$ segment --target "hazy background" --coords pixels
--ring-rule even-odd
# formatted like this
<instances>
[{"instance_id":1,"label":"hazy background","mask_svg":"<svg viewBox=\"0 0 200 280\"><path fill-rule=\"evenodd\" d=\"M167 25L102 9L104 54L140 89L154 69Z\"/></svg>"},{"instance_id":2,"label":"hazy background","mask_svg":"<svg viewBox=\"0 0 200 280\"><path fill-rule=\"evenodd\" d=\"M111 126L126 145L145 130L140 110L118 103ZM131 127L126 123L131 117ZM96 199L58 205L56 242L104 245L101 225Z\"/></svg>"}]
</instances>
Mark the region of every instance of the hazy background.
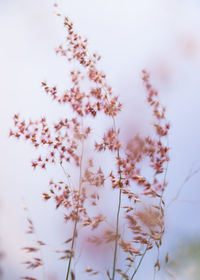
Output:
<instances>
[{"instance_id":1,"label":"hazy background","mask_svg":"<svg viewBox=\"0 0 200 280\"><path fill-rule=\"evenodd\" d=\"M134 126L143 126L148 120L144 107L144 91L141 80L141 71L144 67L151 72L154 85L161 93L162 99L168 109L167 114L172 126L170 136L171 158L168 175L169 184L166 195L167 202L171 200L190 171L200 167L200 131L199 126L200 116L199 112L200 102L200 16L200 2L196 0L101 0L69 1L59 1L61 9L73 20L78 31L89 39L90 48L103 56L101 67L108 75L109 82L120 97L126 110L133 113L129 117ZM65 262L57 262L57 257L52 251L64 241L62 214L55 213L53 204L45 205L40 195L48 186L48 182L51 177L59 178L59 171L51 169L46 172L38 171L33 173L30 162L35 157L34 149L25 143L8 138L9 128L12 124L12 115L19 112L25 118L38 118L45 113L52 121L66 111L55 104L42 92L40 85L42 80L47 80L51 83L61 84L64 86L68 68L64 59L56 56L54 52L55 47L64 41L63 23L54 15L53 1L47 0L40 1L22 0L0 0L0 92L1 96L0 109L0 158L0 246L6 255L2 264L5 280L17 280L24 274L24 253L19 249L29 244L29 238L25 235L26 215L21 206L24 202L27 205L39 237L52 245L52 249L44 253L47 270L63 279L65 274ZM176 246L179 239L189 239L198 238L200 234L199 214L200 210L200 193L199 184L200 174L196 174L184 187L179 198L168 210L163 252L172 250ZM147 259L144 264L145 269L141 269L138 275L137 280L145 278L145 273L152 274L152 258Z\"/></svg>"}]
</instances>

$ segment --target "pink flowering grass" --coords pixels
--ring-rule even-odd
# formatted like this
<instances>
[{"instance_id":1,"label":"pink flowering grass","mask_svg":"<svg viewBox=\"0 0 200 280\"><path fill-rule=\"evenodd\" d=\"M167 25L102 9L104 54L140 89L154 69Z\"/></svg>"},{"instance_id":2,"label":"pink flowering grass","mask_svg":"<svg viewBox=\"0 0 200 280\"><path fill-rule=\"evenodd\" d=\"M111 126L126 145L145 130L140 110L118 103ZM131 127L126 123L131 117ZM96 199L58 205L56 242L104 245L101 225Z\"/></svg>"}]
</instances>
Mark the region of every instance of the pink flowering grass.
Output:
<instances>
[{"instance_id":1,"label":"pink flowering grass","mask_svg":"<svg viewBox=\"0 0 200 280\"><path fill-rule=\"evenodd\" d=\"M75 32L73 23L67 18L57 12L58 16L63 17L66 34L66 42L56 48L57 55L61 56L70 63L77 66L69 73L71 80L71 85L61 92L57 86L49 85L47 81L40 83L44 91L55 103L71 108L74 114L61 119L50 126L46 117L42 117L38 120L24 120L18 114L14 115L14 127L10 131L10 136L25 140L37 149L45 151L42 155L38 154L31 164L34 169L40 168L46 170L49 165L58 165L63 171L65 178L57 182L51 179L49 183L49 190L42 194L45 201L54 200L56 208L62 208L64 213L63 221L74 224L72 234L65 242L65 249L58 252L62 254L61 259L66 259L65 280L74 279L78 277L73 269L73 263L77 260L79 249L77 240L81 240L84 228L88 228L86 249L90 250L90 246L95 247L96 252L101 252L103 248L109 248L110 261L108 269L102 270L100 266L85 268L86 277L94 277L99 274L103 275L103 279L134 279L137 272L147 251L155 247L159 250L165 229L164 217L165 209L165 204L163 196L167 184L166 175L169 158L168 153L169 149L167 138L170 127L165 116L165 109L160 102L158 92L151 84L148 71L142 70L142 78L146 91L146 101L152 110L154 134L145 138L138 135L130 139L125 143L121 141L121 131L117 119L124 108L108 82L106 74L98 68L98 61L102 58L95 53L90 53L88 49L88 41ZM114 203L115 221L110 220L110 215L101 209L101 199L104 189L111 190L117 199ZM43 265L44 260L36 255L32 260L25 263L29 269L35 269ZM23 248L27 253L38 254L40 247L46 245L41 241L37 241L37 247L28 246ZM97 123L99 119L105 121L104 132L97 137L99 132ZM160 269L159 253L154 268L155 272ZM33 222L28 218L30 233L34 232ZM97 156L102 157L102 162L96 161ZM69 175L67 171L73 168L74 172ZM27 276L20 279L36 279ZM148 172L148 176L145 175L144 166ZM104 157L110 164L103 162ZM68 176L72 179L69 183ZM121 231L124 226L126 231ZM80 256L79 262L83 261ZM87 153L89 147L91 152Z\"/></svg>"}]
</instances>

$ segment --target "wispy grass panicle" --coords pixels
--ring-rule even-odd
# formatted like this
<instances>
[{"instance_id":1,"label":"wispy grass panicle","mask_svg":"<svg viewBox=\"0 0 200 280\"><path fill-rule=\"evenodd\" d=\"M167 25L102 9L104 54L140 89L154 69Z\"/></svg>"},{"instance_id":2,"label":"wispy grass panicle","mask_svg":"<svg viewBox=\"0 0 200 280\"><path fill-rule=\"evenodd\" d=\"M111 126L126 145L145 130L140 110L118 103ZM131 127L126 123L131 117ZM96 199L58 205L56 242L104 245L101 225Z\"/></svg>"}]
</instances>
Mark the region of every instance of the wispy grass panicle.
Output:
<instances>
[{"instance_id":1,"label":"wispy grass panicle","mask_svg":"<svg viewBox=\"0 0 200 280\"><path fill-rule=\"evenodd\" d=\"M121 143L120 130L116 118L124 108L108 83L106 75L98 67L98 61L102 58L95 53L90 53L88 49L88 41L75 31L73 23L69 18L57 12L58 16L63 18L64 27L66 32L66 40L63 45L59 45L56 49L56 54L61 56L70 63L75 61L74 65L78 65L78 69L72 69L69 74L71 82L64 92L60 92L57 86L50 86L47 81L41 83L44 92L58 104L70 106L73 112L73 116L66 115L50 126L45 116L35 121L22 119L18 114L14 115L14 127L10 132L10 136L23 139L32 144L36 149L39 147L45 150L45 155L39 155L31 162L33 169L39 168L46 170L50 164L57 164L63 172L64 177L58 183L51 179L49 183L49 190L42 194L45 201L53 199L57 209L62 208L64 212L64 221L73 224L72 234L65 243L66 247L62 259L67 259L65 280L79 278L73 269L73 262L77 259L78 241L81 236L83 228L87 228L93 233L88 236L88 241L98 249L106 244L111 244L112 252L109 268L104 271L100 271L96 267L86 268L84 272L94 278L101 272L106 279L115 280L120 278L132 280L135 276L147 251L155 247L159 248L162 243L162 237L164 233L164 215L165 205L163 195L167 185L166 178L166 172L169 159L168 153L169 149L166 139L170 127L165 116L166 109L160 104L159 93L151 86L149 75L144 69L142 73L142 79L147 92L147 101L152 110L154 121L154 135L146 137L136 136L125 143ZM115 195L117 192L117 200L114 207L115 219L114 224L110 219L110 215L102 210L101 191L108 187ZM99 115L106 120L103 135L97 139L98 129L95 123ZM97 154L111 162L105 170L103 162L94 162ZM152 176L147 177L143 172L142 165L145 161ZM92 151L89 158L86 153L88 142ZM70 184L68 178L68 167L75 170L70 176ZM83 80L88 85L87 90L82 85ZM31 251L33 247L24 247L26 251ZM125 233L121 229L123 224L126 228ZM155 268L159 268L157 259ZM77 185L77 170L79 175ZM35 264L27 264L31 267ZM91 126L91 119L94 126Z\"/></svg>"}]
</instances>

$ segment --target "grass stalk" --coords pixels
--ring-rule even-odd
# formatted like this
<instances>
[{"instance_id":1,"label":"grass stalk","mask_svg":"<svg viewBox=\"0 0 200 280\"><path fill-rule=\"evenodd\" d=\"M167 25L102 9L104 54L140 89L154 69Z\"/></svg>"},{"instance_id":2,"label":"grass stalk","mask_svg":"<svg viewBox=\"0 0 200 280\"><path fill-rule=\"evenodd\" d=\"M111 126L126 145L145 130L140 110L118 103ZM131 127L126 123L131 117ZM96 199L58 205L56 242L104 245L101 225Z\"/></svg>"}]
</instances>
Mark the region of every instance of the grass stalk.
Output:
<instances>
[{"instance_id":1,"label":"grass stalk","mask_svg":"<svg viewBox=\"0 0 200 280\"><path fill-rule=\"evenodd\" d=\"M77 235L77 226L78 222L79 206L79 202L78 202L76 215L77 217L77 219L75 220L73 232L71 247L71 253L68 264L67 272L66 276L66 280L70 279L69 278L69 275L70 271L72 258L73 256L73 252L75 241L75 239ZM84 146L84 140L82 139L81 149L80 164L79 182L79 189L78 191L80 197L81 188L82 184L82 164L83 160Z\"/></svg>"},{"instance_id":2,"label":"grass stalk","mask_svg":"<svg viewBox=\"0 0 200 280\"><path fill-rule=\"evenodd\" d=\"M119 191L118 207L117 213L116 228L116 233L115 244L114 253L113 264L112 279L113 280L115 279L116 262L117 258L118 241L119 237L118 239L119 231L119 217L121 206L121 188Z\"/></svg>"},{"instance_id":3,"label":"grass stalk","mask_svg":"<svg viewBox=\"0 0 200 280\"><path fill-rule=\"evenodd\" d=\"M131 280L133 279L137 272L140 266L147 251L148 246L146 246L146 248L140 259L140 260L137 266L130 279Z\"/></svg>"}]
</instances>

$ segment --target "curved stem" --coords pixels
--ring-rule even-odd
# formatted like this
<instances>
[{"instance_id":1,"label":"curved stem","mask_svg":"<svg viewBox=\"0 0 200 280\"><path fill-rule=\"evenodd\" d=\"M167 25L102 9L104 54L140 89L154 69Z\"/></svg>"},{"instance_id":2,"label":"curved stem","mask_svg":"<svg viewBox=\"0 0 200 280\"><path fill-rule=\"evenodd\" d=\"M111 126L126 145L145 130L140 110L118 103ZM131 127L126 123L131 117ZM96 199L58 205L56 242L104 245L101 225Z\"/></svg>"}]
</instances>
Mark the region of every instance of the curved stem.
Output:
<instances>
[{"instance_id":1,"label":"curved stem","mask_svg":"<svg viewBox=\"0 0 200 280\"><path fill-rule=\"evenodd\" d=\"M79 202L78 202L76 214L77 218L75 221L74 225L72 241L71 246L71 253L68 264L66 279L67 280L69 279L69 275L70 271L71 263L73 255L73 251L74 247L75 239L77 235L77 226L78 222L79 206ZM80 159L80 165L79 182L79 186L78 193L80 197L81 188L82 184L82 165L83 159L84 145L84 141L82 138L82 147Z\"/></svg>"},{"instance_id":2,"label":"curved stem","mask_svg":"<svg viewBox=\"0 0 200 280\"><path fill-rule=\"evenodd\" d=\"M135 270L130 279L131 280L133 279L139 268L145 255L147 251L148 245L147 245L145 250L141 257L141 258Z\"/></svg>"},{"instance_id":3,"label":"curved stem","mask_svg":"<svg viewBox=\"0 0 200 280\"><path fill-rule=\"evenodd\" d=\"M67 273L66 278L66 280L68 280L70 270L72 258L73 256L73 250L75 241L76 233L77 226L78 220L76 220L74 226L73 235L71 249L71 253L68 265Z\"/></svg>"},{"instance_id":4,"label":"curved stem","mask_svg":"<svg viewBox=\"0 0 200 280\"><path fill-rule=\"evenodd\" d=\"M116 228L115 237L116 235L115 242L114 252L113 263L112 276L112 280L116 279L115 278L116 265L117 259L118 242L119 238L119 221L121 205L122 192L121 188L122 182L121 171L120 164L118 164L118 171L120 176L119 179L120 188L119 193L118 203L117 214L116 224ZM113 128L115 132L116 134L117 132L117 131L115 119L113 114L111 114L111 115L113 122ZM106 94L106 96L105 96L108 103L110 103L108 99L108 93L105 87L103 86L102 86ZM120 156L120 148L118 148L117 151L117 157L119 160Z\"/></svg>"},{"instance_id":5,"label":"curved stem","mask_svg":"<svg viewBox=\"0 0 200 280\"><path fill-rule=\"evenodd\" d=\"M121 190L120 188L119 194L118 207L117 214L116 229L115 247L114 252L113 267L113 269L112 280L116 279L115 278L116 262L117 257L118 241L119 237L118 239L119 229L119 217L121 205Z\"/></svg>"}]
</instances>

